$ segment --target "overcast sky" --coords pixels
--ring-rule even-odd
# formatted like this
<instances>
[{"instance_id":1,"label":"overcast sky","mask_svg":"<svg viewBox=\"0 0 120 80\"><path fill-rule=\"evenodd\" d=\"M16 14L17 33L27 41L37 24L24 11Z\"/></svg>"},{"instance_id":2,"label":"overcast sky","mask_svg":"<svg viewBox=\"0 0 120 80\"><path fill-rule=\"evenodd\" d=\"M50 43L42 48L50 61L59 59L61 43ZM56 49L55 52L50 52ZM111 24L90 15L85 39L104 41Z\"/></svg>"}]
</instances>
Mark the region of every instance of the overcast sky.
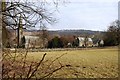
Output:
<instances>
[{"instance_id":1,"label":"overcast sky","mask_svg":"<svg viewBox=\"0 0 120 80\"><path fill-rule=\"evenodd\" d=\"M65 5L60 5L58 8L59 12L58 13L57 11L55 16L58 20L58 23L55 24L50 26L49 24L48 28L49 30L53 30L74 29L79 29L94 30L103 31L107 29L107 28L110 24L112 22L117 19L118 19L118 1L120 0L69 0L70 3L64 4Z\"/></svg>"}]
</instances>

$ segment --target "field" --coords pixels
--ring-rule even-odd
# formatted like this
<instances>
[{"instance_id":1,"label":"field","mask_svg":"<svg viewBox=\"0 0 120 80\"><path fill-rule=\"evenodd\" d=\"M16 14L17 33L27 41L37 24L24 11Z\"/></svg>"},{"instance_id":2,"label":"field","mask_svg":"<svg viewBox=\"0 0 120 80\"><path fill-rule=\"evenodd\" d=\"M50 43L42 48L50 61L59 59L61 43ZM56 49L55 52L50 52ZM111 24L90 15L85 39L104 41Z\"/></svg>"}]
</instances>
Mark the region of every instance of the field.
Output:
<instances>
[{"instance_id":1,"label":"field","mask_svg":"<svg viewBox=\"0 0 120 80\"><path fill-rule=\"evenodd\" d=\"M33 60L37 61L42 58L43 54L46 53L47 53L46 58L45 56L45 60L53 60L58 57L62 55L63 55L62 57L58 58L58 62L52 63L55 65L59 65L58 63L59 61L62 65L66 66L64 67L60 70L54 73L53 75L59 78L77 78L75 77L80 78L113 78L118 77L118 49L117 47L113 47L113 48L94 49L75 50L67 51L54 51L38 52L29 52L28 54L29 60L33 61Z\"/></svg>"}]
</instances>

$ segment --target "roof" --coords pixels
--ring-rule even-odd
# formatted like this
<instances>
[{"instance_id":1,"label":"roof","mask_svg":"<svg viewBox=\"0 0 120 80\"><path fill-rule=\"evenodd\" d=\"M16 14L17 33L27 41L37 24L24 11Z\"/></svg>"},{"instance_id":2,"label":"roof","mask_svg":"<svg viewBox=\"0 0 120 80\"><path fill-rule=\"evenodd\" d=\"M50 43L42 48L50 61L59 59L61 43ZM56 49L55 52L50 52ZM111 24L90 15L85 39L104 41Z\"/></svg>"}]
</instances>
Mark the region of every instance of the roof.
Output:
<instances>
[{"instance_id":1,"label":"roof","mask_svg":"<svg viewBox=\"0 0 120 80\"><path fill-rule=\"evenodd\" d=\"M92 39L90 38L88 38L88 41L92 41Z\"/></svg>"},{"instance_id":2,"label":"roof","mask_svg":"<svg viewBox=\"0 0 120 80\"><path fill-rule=\"evenodd\" d=\"M79 41L84 41L86 39L83 37L78 37ZM88 41L92 42L92 38L88 38Z\"/></svg>"},{"instance_id":3,"label":"roof","mask_svg":"<svg viewBox=\"0 0 120 80\"><path fill-rule=\"evenodd\" d=\"M83 37L78 37L79 41L84 41L86 39Z\"/></svg>"},{"instance_id":4,"label":"roof","mask_svg":"<svg viewBox=\"0 0 120 80\"><path fill-rule=\"evenodd\" d=\"M25 39L28 40L34 41L39 39L39 37L37 36L25 36Z\"/></svg>"}]
</instances>

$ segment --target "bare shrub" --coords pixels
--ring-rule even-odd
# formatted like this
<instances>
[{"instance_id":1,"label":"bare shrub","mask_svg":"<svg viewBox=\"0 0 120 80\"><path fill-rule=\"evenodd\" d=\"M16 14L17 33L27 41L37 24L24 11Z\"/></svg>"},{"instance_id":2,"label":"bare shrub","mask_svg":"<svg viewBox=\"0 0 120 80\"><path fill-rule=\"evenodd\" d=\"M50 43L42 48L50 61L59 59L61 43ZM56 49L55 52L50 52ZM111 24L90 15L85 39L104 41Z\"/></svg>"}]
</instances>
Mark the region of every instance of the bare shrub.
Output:
<instances>
[{"instance_id":1,"label":"bare shrub","mask_svg":"<svg viewBox=\"0 0 120 80\"><path fill-rule=\"evenodd\" d=\"M59 57L60 59L64 54L58 57L53 60L49 60L45 59L46 55L46 52L39 61L35 61L29 60L28 54L28 50L25 51L27 52L21 52L21 53L19 52L13 53L9 50L3 50L3 61L2 70L3 68L2 72L3 80L4 78L11 79L16 79L16 78L29 80L29 79L33 78L38 79L50 78L52 77L53 79L54 75L53 77L52 75L59 70L60 70L65 66L59 61ZM57 62L57 66L56 64Z\"/></svg>"}]
</instances>

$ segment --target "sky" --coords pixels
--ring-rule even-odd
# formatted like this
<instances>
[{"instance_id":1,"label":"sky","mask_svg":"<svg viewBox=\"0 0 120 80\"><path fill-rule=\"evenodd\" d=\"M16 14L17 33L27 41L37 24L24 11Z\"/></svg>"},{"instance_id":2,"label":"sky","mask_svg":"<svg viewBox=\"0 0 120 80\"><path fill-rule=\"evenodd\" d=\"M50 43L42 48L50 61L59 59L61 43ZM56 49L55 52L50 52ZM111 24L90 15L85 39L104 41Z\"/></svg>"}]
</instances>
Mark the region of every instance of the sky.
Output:
<instances>
[{"instance_id":1,"label":"sky","mask_svg":"<svg viewBox=\"0 0 120 80\"><path fill-rule=\"evenodd\" d=\"M74 29L81 29L90 30L99 31L103 31L107 30L108 26L114 21L118 19L118 1L120 0L69 0L69 3L64 3L66 4L60 5L58 6L58 10L55 14L56 20L57 18L57 23L56 23L52 25L48 25L48 30L57 30Z\"/></svg>"}]
</instances>

